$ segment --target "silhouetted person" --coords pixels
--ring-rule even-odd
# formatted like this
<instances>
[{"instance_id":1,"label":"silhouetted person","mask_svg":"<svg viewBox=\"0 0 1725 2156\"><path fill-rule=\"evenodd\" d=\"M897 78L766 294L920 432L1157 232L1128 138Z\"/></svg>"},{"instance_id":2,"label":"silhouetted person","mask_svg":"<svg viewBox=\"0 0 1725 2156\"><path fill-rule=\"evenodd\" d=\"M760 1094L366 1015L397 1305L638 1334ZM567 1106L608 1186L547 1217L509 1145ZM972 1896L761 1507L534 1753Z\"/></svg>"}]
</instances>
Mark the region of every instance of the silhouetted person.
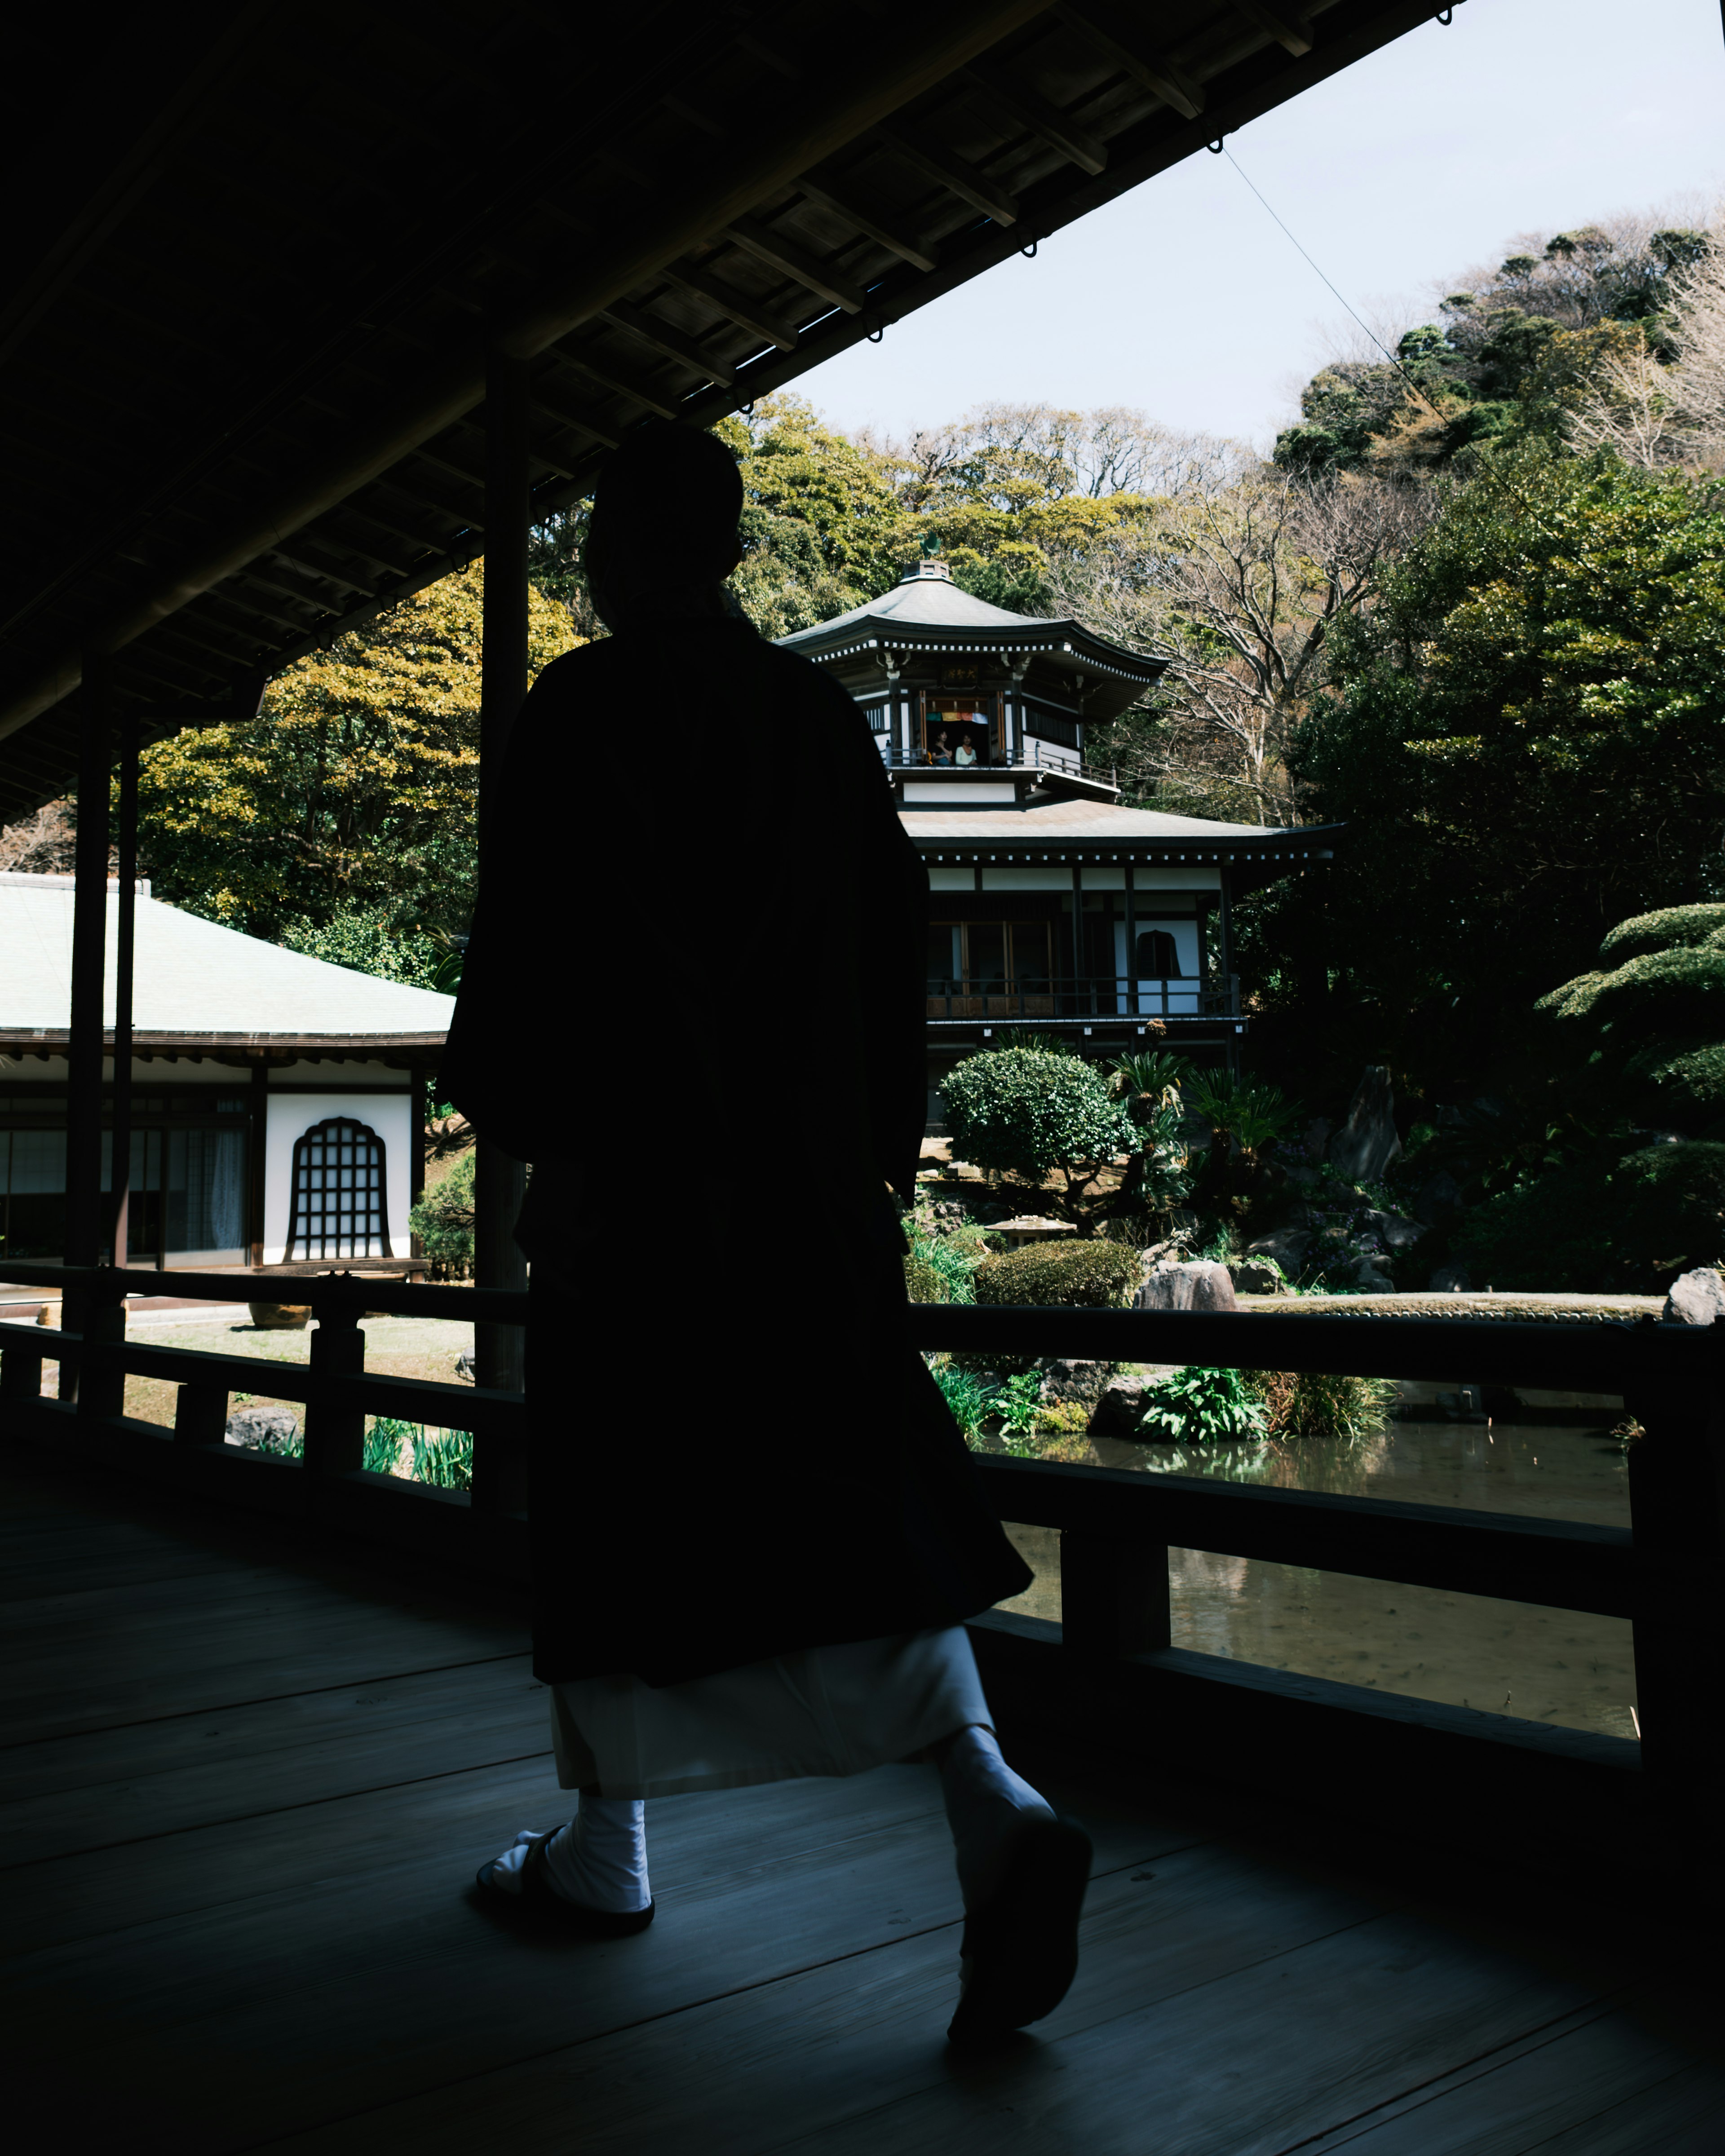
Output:
<instances>
[{"instance_id":1,"label":"silhouetted person","mask_svg":"<svg viewBox=\"0 0 1725 2156\"><path fill-rule=\"evenodd\" d=\"M1002 1761L962 1620L1024 1589L1031 1577L986 1505L966 1447L909 1334L895 1191L911 1198L926 1111L922 976L928 890L862 714L824 673L760 639L722 588L740 559L741 478L713 437L667 425L633 438L610 458L596 495L585 557L593 602L612 633L547 668L516 720L442 1085L484 1137L534 1168L516 1236L532 1265L529 1396L535 1672L549 1687L560 1782L581 1792L576 1819L550 1833L526 1832L480 1876L488 1891L528 1897L579 1928L614 1937L650 1922L643 1799L929 1757L940 1766L967 1912L964 1989L951 2034L964 2041L1040 2017L1070 1984L1090 1844ZM644 784L629 742L643 698L685 713L674 777Z\"/></svg>"}]
</instances>

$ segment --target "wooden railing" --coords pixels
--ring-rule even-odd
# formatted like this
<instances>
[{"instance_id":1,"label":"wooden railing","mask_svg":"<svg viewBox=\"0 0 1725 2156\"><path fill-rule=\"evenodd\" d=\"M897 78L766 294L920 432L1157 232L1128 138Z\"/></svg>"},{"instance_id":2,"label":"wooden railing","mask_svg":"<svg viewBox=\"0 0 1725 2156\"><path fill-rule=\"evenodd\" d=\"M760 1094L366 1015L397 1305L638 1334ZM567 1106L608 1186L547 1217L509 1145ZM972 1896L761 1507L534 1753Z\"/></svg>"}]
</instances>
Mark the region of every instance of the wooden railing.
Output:
<instances>
[{"instance_id":1,"label":"wooden railing","mask_svg":"<svg viewBox=\"0 0 1725 2156\"><path fill-rule=\"evenodd\" d=\"M1122 976L1019 976L991 980L976 977L936 977L926 981L926 1016L931 1021L1070 1019L1195 1019L1238 1016L1240 1009L1238 977L1209 983L1194 979Z\"/></svg>"},{"instance_id":2,"label":"wooden railing","mask_svg":"<svg viewBox=\"0 0 1725 2156\"><path fill-rule=\"evenodd\" d=\"M1553 1850L1591 1846L1657 1865L1663 1834L1707 1835L1725 1779L1725 1327L1087 1311L912 1306L916 1346L983 1356L1007 1353L1507 1383L1620 1395L1644 1431L1628 1455L1632 1527L1622 1528L978 1455L977 1466L999 1517L1060 1535L1060 1623L994 1612L972 1623L988 1686L1009 1716L1266 1785L1408 1813L1461 1805L1499 1833L1507 1815ZM19 1265L6 1269L21 1284L64 1289L63 1328L0 1323L0 1434L409 1547L498 1576L526 1575L526 1397L365 1372L362 1312L522 1323L526 1296L331 1277L295 1286L316 1317L305 1366L125 1338L119 1301L128 1288L155 1291L158 1275ZM1393 1696L1172 1647L1167 1552L1174 1547L1631 1620L1641 1743ZM362 1466L368 1414L473 1432L472 1494L428 1489ZM306 1408L302 1459L248 1453L222 1443L230 1391L264 1388ZM121 1399L127 1374L164 1378L179 1388L172 1430L126 1418ZM218 1302L246 1300L258 1283L222 1275L176 1276L180 1291ZM62 1398L39 1397L44 1360L61 1364Z\"/></svg>"}]
</instances>

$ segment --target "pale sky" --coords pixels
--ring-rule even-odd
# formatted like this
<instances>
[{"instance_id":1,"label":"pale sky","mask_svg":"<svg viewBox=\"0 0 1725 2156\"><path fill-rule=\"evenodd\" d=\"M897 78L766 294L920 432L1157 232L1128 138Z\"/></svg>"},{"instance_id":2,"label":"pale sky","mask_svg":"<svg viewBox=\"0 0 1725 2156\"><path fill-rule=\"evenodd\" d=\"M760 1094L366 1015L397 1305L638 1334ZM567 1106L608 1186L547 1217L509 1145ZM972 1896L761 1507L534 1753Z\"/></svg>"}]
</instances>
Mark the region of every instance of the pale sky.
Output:
<instances>
[{"instance_id":1,"label":"pale sky","mask_svg":"<svg viewBox=\"0 0 1725 2156\"><path fill-rule=\"evenodd\" d=\"M1447 29L1433 20L1227 139L1234 157L1353 307L1377 329L1386 315L1431 319L1428 288L1477 263L1495 264L1517 233L1573 228L1620 210L1696 208L1725 193L1725 38L1716 0L1463 0ZM1070 408L1131 405L1172 426L1240 436L1264 444L1291 415L1297 388L1353 325L1225 159L1202 151L1044 242L1034 262L1015 257L793 385L846 431L870 424L900 438L985 401L1050 402Z\"/></svg>"}]
</instances>

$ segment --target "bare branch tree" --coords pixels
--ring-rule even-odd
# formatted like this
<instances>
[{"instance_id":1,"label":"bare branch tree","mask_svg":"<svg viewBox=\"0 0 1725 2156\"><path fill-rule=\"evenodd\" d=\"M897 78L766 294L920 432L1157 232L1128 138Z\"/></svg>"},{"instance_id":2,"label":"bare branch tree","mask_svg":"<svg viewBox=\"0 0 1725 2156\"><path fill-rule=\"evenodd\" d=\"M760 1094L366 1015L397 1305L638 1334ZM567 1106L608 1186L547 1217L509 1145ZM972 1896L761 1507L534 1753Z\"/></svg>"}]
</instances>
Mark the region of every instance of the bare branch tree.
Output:
<instances>
[{"instance_id":1,"label":"bare branch tree","mask_svg":"<svg viewBox=\"0 0 1725 2156\"><path fill-rule=\"evenodd\" d=\"M1138 526L1111 535L1101 547L1056 564L1053 578L1061 605L1118 641L1170 662L1153 712L1117 728L1116 762L1133 792L1169 788L1242 821L1282 826L1298 815L1286 758L1291 738L1322 679L1325 642L1336 620L1370 603L1384 564L1431 521L1439 501L1435 489L1352 474L1313 478L1262 466L1228 488L1174 496Z\"/></svg>"}]
</instances>

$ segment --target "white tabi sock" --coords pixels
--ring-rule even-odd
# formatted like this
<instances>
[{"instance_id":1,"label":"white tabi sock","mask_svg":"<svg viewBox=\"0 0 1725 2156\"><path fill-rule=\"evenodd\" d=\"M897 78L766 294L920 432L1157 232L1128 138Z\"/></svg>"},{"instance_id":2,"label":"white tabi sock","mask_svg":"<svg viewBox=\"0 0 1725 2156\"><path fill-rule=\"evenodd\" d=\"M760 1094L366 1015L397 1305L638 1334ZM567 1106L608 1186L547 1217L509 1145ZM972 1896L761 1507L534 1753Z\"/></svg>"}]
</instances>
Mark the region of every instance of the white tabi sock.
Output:
<instances>
[{"instance_id":1,"label":"white tabi sock","mask_svg":"<svg viewBox=\"0 0 1725 2156\"><path fill-rule=\"evenodd\" d=\"M946 1808L952 1832L961 1892L968 1912L988 1897L1018 1826L1029 1818L1052 1819L1055 1814L1045 1800L1005 1763L993 1732L979 1725L968 1725L937 1752Z\"/></svg>"},{"instance_id":2,"label":"white tabi sock","mask_svg":"<svg viewBox=\"0 0 1725 2156\"><path fill-rule=\"evenodd\" d=\"M644 1801L606 1799L583 1792L579 1797L577 1817L554 1836L546 1851L547 1875L553 1888L566 1899L589 1908L614 1913L635 1913L645 1909L651 1901L645 1845Z\"/></svg>"},{"instance_id":3,"label":"white tabi sock","mask_svg":"<svg viewBox=\"0 0 1725 2156\"><path fill-rule=\"evenodd\" d=\"M521 1870L532 1842L547 1840L546 1875L552 1887L561 1897L589 1908L613 1913L639 1913L652 1899L646 1863L644 1803L640 1800L609 1800L583 1794L576 1819L552 1831L521 1830L511 1847L494 1861L493 1883L505 1892L520 1892Z\"/></svg>"}]
</instances>

